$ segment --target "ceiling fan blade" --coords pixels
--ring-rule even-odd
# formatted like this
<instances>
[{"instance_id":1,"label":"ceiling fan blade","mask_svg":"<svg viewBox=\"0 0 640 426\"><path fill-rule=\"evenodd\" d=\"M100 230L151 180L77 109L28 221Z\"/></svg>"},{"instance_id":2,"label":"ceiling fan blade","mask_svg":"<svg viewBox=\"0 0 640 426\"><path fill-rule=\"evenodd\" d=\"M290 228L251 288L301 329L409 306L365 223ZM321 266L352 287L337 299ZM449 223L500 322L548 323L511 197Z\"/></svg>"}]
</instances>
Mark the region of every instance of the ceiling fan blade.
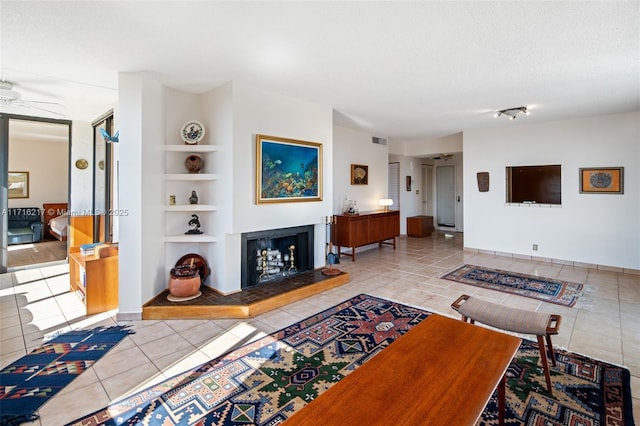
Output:
<instances>
[{"instance_id":1,"label":"ceiling fan blade","mask_svg":"<svg viewBox=\"0 0 640 426\"><path fill-rule=\"evenodd\" d=\"M66 115L64 114L36 106L23 103L15 103L17 106L29 109L33 109L46 112L57 115L63 117Z\"/></svg>"},{"instance_id":2,"label":"ceiling fan blade","mask_svg":"<svg viewBox=\"0 0 640 426\"><path fill-rule=\"evenodd\" d=\"M31 103L46 104L57 105L61 105L57 102L50 102L44 101L28 100L23 99L19 101L22 103Z\"/></svg>"}]
</instances>

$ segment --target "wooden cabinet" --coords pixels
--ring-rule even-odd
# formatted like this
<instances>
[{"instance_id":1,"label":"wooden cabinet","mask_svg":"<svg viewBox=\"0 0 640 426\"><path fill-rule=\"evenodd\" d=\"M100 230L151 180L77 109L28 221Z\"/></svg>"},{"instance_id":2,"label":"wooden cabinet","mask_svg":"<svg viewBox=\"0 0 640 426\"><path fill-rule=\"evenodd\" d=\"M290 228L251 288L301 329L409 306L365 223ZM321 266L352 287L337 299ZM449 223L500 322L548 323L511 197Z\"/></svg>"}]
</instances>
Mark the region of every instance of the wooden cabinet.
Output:
<instances>
[{"instance_id":1,"label":"wooden cabinet","mask_svg":"<svg viewBox=\"0 0 640 426\"><path fill-rule=\"evenodd\" d=\"M393 245L394 250L396 247L396 238L400 232L400 216L399 211L381 211L377 212L368 212L357 215L335 215L335 225L332 237L333 242L338 248L338 255L344 254L352 257L352 261L355 261L356 247L377 243L381 246L383 244ZM351 248L351 253L341 253L341 247L347 247Z\"/></svg>"},{"instance_id":2,"label":"wooden cabinet","mask_svg":"<svg viewBox=\"0 0 640 426\"><path fill-rule=\"evenodd\" d=\"M84 255L80 252L80 247L70 247L69 260L70 282L70 290L78 295L83 301L86 307L86 314L90 315L107 311L118 307L118 259L117 250L112 250L107 257L98 257L99 255L92 254Z\"/></svg>"},{"instance_id":3,"label":"wooden cabinet","mask_svg":"<svg viewBox=\"0 0 640 426\"><path fill-rule=\"evenodd\" d=\"M71 216L68 229L69 253L70 291L76 293L86 305L86 314L90 315L107 311L118 307L118 250L116 244L110 245L101 249L97 249L97 254L82 255L80 245L93 243L93 232L94 216Z\"/></svg>"},{"instance_id":4,"label":"wooden cabinet","mask_svg":"<svg viewBox=\"0 0 640 426\"><path fill-rule=\"evenodd\" d=\"M413 216L411 217L407 217L407 235L410 237L423 237L430 236L434 230L433 221L433 216Z\"/></svg>"}]
</instances>

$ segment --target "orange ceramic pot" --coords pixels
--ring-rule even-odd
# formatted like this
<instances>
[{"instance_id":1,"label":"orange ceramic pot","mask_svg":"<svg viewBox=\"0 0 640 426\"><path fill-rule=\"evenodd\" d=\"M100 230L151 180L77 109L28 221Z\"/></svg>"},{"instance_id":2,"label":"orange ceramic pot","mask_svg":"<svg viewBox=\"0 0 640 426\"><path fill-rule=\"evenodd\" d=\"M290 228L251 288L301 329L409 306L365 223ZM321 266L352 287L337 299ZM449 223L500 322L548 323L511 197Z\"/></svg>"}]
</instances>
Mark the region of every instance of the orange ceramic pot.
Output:
<instances>
[{"instance_id":1,"label":"orange ceramic pot","mask_svg":"<svg viewBox=\"0 0 640 426\"><path fill-rule=\"evenodd\" d=\"M172 269L170 273L170 277L168 285L170 294L175 297L190 297L196 295L198 292L201 284L201 280L197 268L186 265L181 265Z\"/></svg>"}]
</instances>

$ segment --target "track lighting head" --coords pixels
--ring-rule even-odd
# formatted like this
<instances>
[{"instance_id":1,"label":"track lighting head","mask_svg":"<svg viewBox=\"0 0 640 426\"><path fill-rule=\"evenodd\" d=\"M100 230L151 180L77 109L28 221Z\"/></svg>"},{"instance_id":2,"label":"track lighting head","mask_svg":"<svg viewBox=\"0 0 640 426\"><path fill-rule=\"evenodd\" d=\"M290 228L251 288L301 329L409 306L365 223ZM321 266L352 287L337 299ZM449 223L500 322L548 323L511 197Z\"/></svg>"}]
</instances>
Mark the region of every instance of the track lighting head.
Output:
<instances>
[{"instance_id":1,"label":"track lighting head","mask_svg":"<svg viewBox=\"0 0 640 426\"><path fill-rule=\"evenodd\" d=\"M530 115L530 113L525 105L520 107L517 107L505 109L497 111L494 115L495 119L503 115L508 116L510 120L514 120L520 112L521 113L526 115Z\"/></svg>"}]
</instances>

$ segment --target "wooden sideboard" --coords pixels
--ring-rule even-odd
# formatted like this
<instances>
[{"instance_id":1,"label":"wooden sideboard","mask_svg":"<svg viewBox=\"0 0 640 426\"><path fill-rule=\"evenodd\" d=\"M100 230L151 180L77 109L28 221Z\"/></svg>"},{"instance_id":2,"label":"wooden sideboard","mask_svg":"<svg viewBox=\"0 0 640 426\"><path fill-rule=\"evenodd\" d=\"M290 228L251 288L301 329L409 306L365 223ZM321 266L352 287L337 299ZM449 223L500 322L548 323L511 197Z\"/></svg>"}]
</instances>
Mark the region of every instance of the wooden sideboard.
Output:
<instances>
[{"instance_id":1,"label":"wooden sideboard","mask_svg":"<svg viewBox=\"0 0 640 426\"><path fill-rule=\"evenodd\" d=\"M394 251L396 247L396 238L400 233L400 211L384 211L366 212L355 215L346 214L334 216L335 222L333 229L332 241L338 248L338 256L342 254L352 256L352 261L355 261L356 248L367 245L377 243L381 246L383 244L393 245ZM351 253L341 253L341 247L346 247L351 248Z\"/></svg>"}]
</instances>

